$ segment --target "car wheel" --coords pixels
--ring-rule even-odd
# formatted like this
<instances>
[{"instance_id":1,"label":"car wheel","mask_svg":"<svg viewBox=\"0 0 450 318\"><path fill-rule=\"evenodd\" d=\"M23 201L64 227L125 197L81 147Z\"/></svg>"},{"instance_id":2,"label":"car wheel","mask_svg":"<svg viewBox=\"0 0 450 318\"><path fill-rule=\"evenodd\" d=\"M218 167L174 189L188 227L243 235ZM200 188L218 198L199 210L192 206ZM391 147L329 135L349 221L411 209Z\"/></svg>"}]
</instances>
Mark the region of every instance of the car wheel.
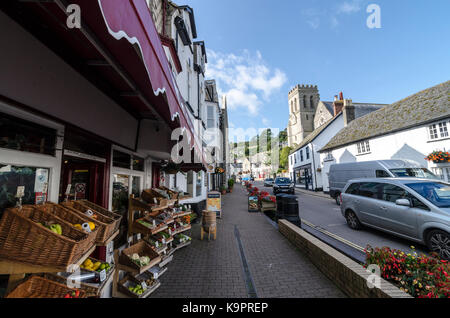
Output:
<instances>
[{"instance_id":1,"label":"car wheel","mask_svg":"<svg viewBox=\"0 0 450 318\"><path fill-rule=\"evenodd\" d=\"M335 196L335 201L338 206L340 206L341 205L339 196L337 196L336 198Z\"/></svg>"},{"instance_id":2,"label":"car wheel","mask_svg":"<svg viewBox=\"0 0 450 318\"><path fill-rule=\"evenodd\" d=\"M362 228L362 226L358 218L354 212L350 210L346 213L346 220L349 227L354 230L358 230Z\"/></svg>"},{"instance_id":3,"label":"car wheel","mask_svg":"<svg viewBox=\"0 0 450 318\"><path fill-rule=\"evenodd\" d=\"M438 230L433 230L427 235L426 242L427 246L431 252L437 253L441 259L450 260L450 234L444 231Z\"/></svg>"}]
</instances>

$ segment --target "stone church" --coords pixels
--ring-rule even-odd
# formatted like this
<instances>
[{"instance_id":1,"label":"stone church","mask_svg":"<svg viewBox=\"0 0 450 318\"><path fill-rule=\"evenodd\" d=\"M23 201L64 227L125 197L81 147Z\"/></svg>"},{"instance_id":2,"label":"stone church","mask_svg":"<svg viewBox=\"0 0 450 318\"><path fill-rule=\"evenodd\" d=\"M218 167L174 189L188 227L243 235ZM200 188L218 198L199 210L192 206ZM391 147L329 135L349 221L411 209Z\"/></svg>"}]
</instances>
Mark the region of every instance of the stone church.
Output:
<instances>
[{"instance_id":1,"label":"stone church","mask_svg":"<svg viewBox=\"0 0 450 318\"><path fill-rule=\"evenodd\" d=\"M343 111L345 107L344 117L350 117L344 119L349 122L357 118L364 116L385 106L384 104L362 103L354 103L350 100L344 100L343 92L335 98L334 102L321 101L317 85L298 85L290 91L288 96L290 117L287 131L288 135L288 146L293 148L297 145L300 145L306 137L334 117Z\"/></svg>"}]
</instances>

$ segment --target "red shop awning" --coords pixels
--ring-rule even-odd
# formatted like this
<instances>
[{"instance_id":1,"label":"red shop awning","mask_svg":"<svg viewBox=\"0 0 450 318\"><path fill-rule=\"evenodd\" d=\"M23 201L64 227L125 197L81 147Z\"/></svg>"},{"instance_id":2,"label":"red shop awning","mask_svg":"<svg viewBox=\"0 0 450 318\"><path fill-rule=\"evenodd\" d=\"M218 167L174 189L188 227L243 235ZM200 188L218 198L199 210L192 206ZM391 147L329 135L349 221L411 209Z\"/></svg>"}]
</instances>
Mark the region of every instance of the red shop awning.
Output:
<instances>
[{"instance_id":1,"label":"red shop awning","mask_svg":"<svg viewBox=\"0 0 450 318\"><path fill-rule=\"evenodd\" d=\"M107 81L111 87L118 92L123 103L132 112L144 119L151 119L155 117L167 123L171 129L181 128L187 131L191 148L205 165L205 157L202 151L201 140L196 139L194 126L189 116L189 111L180 93L147 4L145 0L55 0L53 1L44 1L22 2L22 6L30 11L29 17L37 21L44 21L55 40L60 42L61 47L66 47L80 60L85 60L94 72ZM79 5L81 10L81 29L69 29L65 28L67 17L66 9L69 4Z\"/></svg>"},{"instance_id":2,"label":"red shop awning","mask_svg":"<svg viewBox=\"0 0 450 318\"><path fill-rule=\"evenodd\" d=\"M108 31L111 37L118 41L125 39L139 51L148 77L148 81L141 78L136 78L137 82L142 83L148 83L143 91L151 100L155 101L154 106L172 127L180 127L189 131L190 143L197 153L202 157L202 149L195 139L195 130L188 114L188 110L178 88L169 64L158 33L145 0L98 0L98 4L100 10ZM136 65L126 65L130 62L125 57L118 59L126 69L132 70ZM79 0L80 4L84 5L97 1L87 0ZM177 117L179 124L175 125Z\"/></svg>"}]
</instances>

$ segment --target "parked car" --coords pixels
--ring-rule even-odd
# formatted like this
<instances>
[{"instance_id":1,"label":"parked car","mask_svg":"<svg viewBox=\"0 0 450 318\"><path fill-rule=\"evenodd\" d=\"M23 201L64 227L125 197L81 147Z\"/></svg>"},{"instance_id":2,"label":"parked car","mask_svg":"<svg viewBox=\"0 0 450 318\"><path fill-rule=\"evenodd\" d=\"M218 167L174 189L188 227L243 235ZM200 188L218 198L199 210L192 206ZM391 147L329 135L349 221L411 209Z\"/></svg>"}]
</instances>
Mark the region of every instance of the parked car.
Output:
<instances>
[{"instance_id":1,"label":"parked car","mask_svg":"<svg viewBox=\"0 0 450 318\"><path fill-rule=\"evenodd\" d=\"M450 260L450 184L442 181L414 178L372 178L366 179L351 180L346 186L340 196L342 214L346 219L350 228L358 230L364 225L407 239L424 244L433 252L437 253L444 259Z\"/></svg>"},{"instance_id":2,"label":"parked car","mask_svg":"<svg viewBox=\"0 0 450 318\"><path fill-rule=\"evenodd\" d=\"M290 178L279 177L275 179L273 186L273 194L275 195L279 193L286 193L295 194L295 187Z\"/></svg>"},{"instance_id":3,"label":"parked car","mask_svg":"<svg viewBox=\"0 0 450 318\"><path fill-rule=\"evenodd\" d=\"M415 162L410 160L379 160L377 161L356 162L331 165L329 173L329 181L330 195L336 202L339 206L339 196L348 181L352 179L365 178L388 178L411 177L439 180L440 179L427 169Z\"/></svg>"},{"instance_id":4,"label":"parked car","mask_svg":"<svg viewBox=\"0 0 450 318\"><path fill-rule=\"evenodd\" d=\"M264 180L264 187L273 187L274 179L272 178L268 178Z\"/></svg>"}]
</instances>

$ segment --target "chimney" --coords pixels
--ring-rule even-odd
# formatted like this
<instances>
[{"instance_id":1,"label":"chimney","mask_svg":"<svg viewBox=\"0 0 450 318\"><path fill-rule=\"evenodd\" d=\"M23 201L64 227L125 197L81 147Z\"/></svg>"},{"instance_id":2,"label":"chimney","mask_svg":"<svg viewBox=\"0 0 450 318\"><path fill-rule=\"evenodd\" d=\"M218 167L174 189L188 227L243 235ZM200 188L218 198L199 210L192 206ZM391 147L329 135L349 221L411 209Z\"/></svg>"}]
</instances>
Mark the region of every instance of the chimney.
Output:
<instances>
[{"instance_id":1,"label":"chimney","mask_svg":"<svg viewBox=\"0 0 450 318\"><path fill-rule=\"evenodd\" d=\"M351 122L356 119L355 112L355 107L353 104L351 99L347 99L345 100L344 101L343 113L344 117L344 126L347 127L350 123Z\"/></svg>"},{"instance_id":2,"label":"chimney","mask_svg":"<svg viewBox=\"0 0 450 318\"><path fill-rule=\"evenodd\" d=\"M334 117L338 115L343 109L344 105L344 101L343 92L340 92L339 95L339 99L337 95L335 95L335 99L333 104L334 116Z\"/></svg>"}]
</instances>

